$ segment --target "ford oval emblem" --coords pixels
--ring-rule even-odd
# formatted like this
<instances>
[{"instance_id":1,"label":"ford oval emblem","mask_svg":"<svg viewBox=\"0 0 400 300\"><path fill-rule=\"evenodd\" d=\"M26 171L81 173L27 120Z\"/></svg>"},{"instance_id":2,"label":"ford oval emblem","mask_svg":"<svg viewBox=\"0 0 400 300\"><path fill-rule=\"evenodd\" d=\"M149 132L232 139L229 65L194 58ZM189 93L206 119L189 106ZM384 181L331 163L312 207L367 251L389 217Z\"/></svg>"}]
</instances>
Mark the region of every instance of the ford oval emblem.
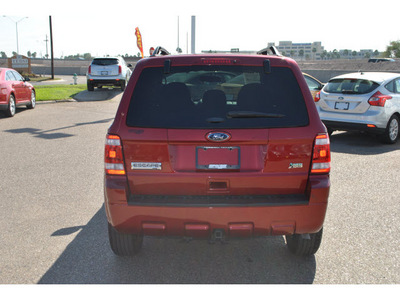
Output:
<instances>
[{"instance_id":1,"label":"ford oval emblem","mask_svg":"<svg viewBox=\"0 0 400 300\"><path fill-rule=\"evenodd\" d=\"M228 141L231 137L231 135L227 133L219 132L211 132L206 135L207 140L214 142L223 142Z\"/></svg>"}]
</instances>

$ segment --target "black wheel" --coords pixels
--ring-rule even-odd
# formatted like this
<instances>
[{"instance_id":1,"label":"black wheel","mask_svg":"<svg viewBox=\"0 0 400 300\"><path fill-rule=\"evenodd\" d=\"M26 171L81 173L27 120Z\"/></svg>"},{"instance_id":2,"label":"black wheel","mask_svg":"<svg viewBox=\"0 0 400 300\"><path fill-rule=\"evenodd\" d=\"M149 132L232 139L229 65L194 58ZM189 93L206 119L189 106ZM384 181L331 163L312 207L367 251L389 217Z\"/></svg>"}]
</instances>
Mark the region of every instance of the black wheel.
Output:
<instances>
[{"instance_id":1,"label":"black wheel","mask_svg":"<svg viewBox=\"0 0 400 300\"><path fill-rule=\"evenodd\" d=\"M399 136L399 118L397 115L393 115L390 119L387 126L385 131L382 135L381 137L383 142L389 144L395 144Z\"/></svg>"},{"instance_id":2,"label":"black wheel","mask_svg":"<svg viewBox=\"0 0 400 300\"><path fill-rule=\"evenodd\" d=\"M12 117L14 116L16 112L16 108L15 97L12 95L10 95L9 104L7 109L6 114L8 117Z\"/></svg>"},{"instance_id":3,"label":"black wheel","mask_svg":"<svg viewBox=\"0 0 400 300\"><path fill-rule=\"evenodd\" d=\"M120 87L122 92L123 91L124 91L126 86L126 82L127 81L123 80L122 79Z\"/></svg>"},{"instance_id":4,"label":"black wheel","mask_svg":"<svg viewBox=\"0 0 400 300\"><path fill-rule=\"evenodd\" d=\"M90 91L94 91L94 86L89 82L91 81L87 81L87 90Z\"/></svg>"},{"instance_id":5,"label":"black wheel","mask_svg":"<svg viewBox=\"0 0 400 300\"><path fill-rule=\"evenodd\" d=\"M122 233L118 232L112 225L108 223L108 228L109 240L111 248L114 253L119 256L132 256L140 252L143 242L143 236L139 235L130 234Z\"/></svg>"},{"instance_id":6,"label":"black wheel","mask_svg":"<svg viewBox=\"0 0 400 300\"><path fill-rule=\"evenodd\" d=\"M298 234L291 235L287 235L286 237L287 245L290 251L294 254L300 256L309 256L315 254L319 248L321 243L323 230L322 228L318 233L309 234L311 239L307 239Z\"/></svg>"},{"instance_id":7,"label":"black wheel","mask_svg":"<svg viewBox=\"0 0 400 300\"><path fill-rule=\"evenodd\" d=\"M30 105L29 103L26 107L29 109L34 109L36 105L36 99L35 92L33 89L31 92L31 100Z\"/></svg>"}]
</instances>

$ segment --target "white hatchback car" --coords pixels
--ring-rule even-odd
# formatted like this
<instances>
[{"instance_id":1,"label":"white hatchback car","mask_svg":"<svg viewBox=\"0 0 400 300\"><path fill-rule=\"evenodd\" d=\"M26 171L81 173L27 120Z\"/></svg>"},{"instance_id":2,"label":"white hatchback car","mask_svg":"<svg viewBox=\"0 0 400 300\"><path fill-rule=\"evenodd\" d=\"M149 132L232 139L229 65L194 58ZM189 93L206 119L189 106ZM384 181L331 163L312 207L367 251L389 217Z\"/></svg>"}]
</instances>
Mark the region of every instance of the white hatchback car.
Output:
<instances>
[{"instance_id":1,"label":"white hatchback car","mask_svg":"<svg viewBox=\"0 0 400 300\"><path fill-rule=\"evenodd\" d=\"M356 130L370 132L378 134L384 142L392 144L396 142L399 136L400 104L400 74L396 73L372 72L360 72L341 75L331 79L325 86L315 97L316 106L320 117L330 133L336 130Z\"/></svg>"},{"instance_id":2,"label":"white hatchback car","mask_svg":"<svg viewBox=\"0 0 400 300\"><path fill-rule=\"evenodd\" d=\"M133 65L129 64L127 65L125 61L122 57L104 57L102 58L94 58L89 67L86 75L87 77L87 87L88 91L93 91L94 87L111 86L119 86L123 92L132 72L130 68Z\"/></svg>"}]
</instances>

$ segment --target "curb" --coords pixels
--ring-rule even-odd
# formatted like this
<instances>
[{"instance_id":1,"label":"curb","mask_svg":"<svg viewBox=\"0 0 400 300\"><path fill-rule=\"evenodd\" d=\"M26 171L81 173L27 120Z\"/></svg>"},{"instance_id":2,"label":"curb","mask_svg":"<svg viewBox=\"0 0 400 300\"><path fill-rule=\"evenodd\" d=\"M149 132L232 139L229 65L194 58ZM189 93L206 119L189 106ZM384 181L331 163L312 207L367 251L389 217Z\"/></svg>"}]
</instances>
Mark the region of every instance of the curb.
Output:
<instances>
[{"instance_id":1,"label":"curb","mask_svg":"<svg viewBox=\"0 0 400 300\"><path fill-rule=\"evenodd\" d=\"M77 100L73 99L66 99L64 100L50 100L40 101L36 101L36 104L43 104L58 103L73 102L77 102Z\"/></svg>"}]
</instances>

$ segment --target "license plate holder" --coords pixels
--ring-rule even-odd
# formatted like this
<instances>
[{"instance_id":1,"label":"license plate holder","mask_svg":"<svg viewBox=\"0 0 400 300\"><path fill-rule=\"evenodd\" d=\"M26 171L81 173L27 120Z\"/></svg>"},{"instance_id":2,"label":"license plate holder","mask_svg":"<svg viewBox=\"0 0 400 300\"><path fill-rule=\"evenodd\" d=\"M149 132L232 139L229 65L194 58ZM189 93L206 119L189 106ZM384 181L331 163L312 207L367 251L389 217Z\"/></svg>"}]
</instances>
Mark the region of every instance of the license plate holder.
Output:
<instances>
[{"instance_id":1,"label":"license plate holder","mask_svg":"<svg viewBox=\"0 0 400 300\"><path fill-rule=\"evenodd\" d=\"M101 71L101 75L105 76L108 75L108 71Z\"/></svg>"},{"instance_id":2,"label":"license plate holder","mask_svg":"<svg viewBox=\"0 0 400 300\"><path fill-rule=\"evenodd\" d=\"M233 146L219 147L215 147L197 146L196 149L196 168L200 170L233 170L240 169L240 147Z\"/></svg>"},{"instance_id":3,"label":"license plate holder","mask_svg":"<svg viewBox=\"0 0 400 300\"><path fill-rule=\"evenodd\" d=\"M338 110L349 110L349 102L335 102L335 109Z\"/></svg>"}]
</instances>

